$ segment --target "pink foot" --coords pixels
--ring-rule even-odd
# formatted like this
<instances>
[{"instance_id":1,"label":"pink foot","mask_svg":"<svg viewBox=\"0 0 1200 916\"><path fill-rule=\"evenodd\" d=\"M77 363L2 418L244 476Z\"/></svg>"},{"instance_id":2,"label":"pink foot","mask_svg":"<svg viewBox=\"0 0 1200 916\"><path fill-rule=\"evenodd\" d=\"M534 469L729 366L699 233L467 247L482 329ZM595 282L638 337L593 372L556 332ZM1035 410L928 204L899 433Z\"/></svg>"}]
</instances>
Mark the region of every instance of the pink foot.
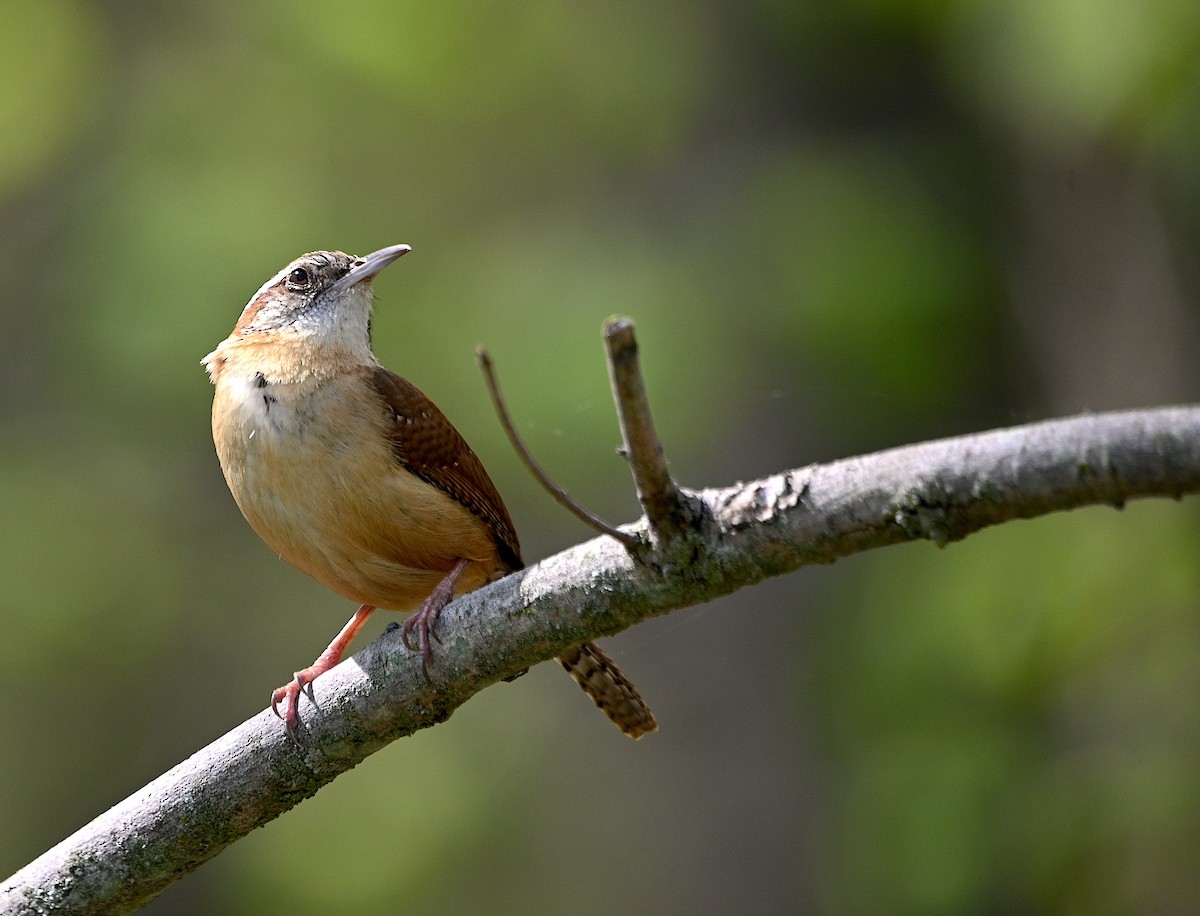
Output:
<instances>
[{"instance_id":1,"label":"pink foot","mask_svg":"<svg viewBox=\"0 0 1200 916\"><path fill-rule=\"evenodd\" d=\"M458 561L450 573L440 581L418 611L404 622L402 636L403 642L410 651L419 652L422 660L422 672L427 682L431 683L429 668L433 655L430 643L430 637L440 644L440 640L432 629L435 625L442 610L453 598L458 582L470 561L464 559ZM416 631L417 639L414 645L412 633Z\"/></svg>"},{"instance_id":2,"label":"pink foot","mask_svg":"<svg viewBox=\"0 0 1200 916\"><path fill-rule=\"evenodd\" d=\"M345 651L376 608L368 605L362 605L326 649L311 666L294 673L293 680L287 684L276 689L272 694L271 707L274 713L283 720L287 734L297 746L302 746L296 734L296 730L299 720L298 710L299 698L302 693L307 693L311 702L316 705L312 684L317 677L337 665ZM280 713L281 703L284 709Z\"/></svg>"},{"instance_id":3,"label":"pink foot","mask_svg":"<svg viewBox=\"0 0 1200 916\"><path fill-rule=\"evenodd\" d=\"M316 705L311 683L316 677L336 664L335 660L330 664L319 668L316 664L294 674L293 680L287 684L276 689L272 694L271 707L274 713L283 720L287 735L298 746L302 746L296 734L296 729L299 720L298 704L301 693L307 693L311 702ZM279 707L282 702L283 708L282 714Z\"/></svg>"}]
</instances>

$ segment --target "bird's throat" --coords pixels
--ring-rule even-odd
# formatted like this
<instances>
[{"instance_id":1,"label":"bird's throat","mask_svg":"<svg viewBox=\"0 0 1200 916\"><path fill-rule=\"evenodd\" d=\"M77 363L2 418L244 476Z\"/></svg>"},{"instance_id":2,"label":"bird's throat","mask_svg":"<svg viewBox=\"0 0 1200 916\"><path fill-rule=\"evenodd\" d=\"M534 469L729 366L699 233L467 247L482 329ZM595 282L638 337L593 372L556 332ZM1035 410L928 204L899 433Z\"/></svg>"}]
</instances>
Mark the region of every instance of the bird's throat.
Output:
<instances>
[{"instance_id":1,"label":"bird's throat","mask_svg":"<svg viewBox=\"0 0 1200 916\"><path fill-rule=\"evenodd\" d=\"M333 345L307 337L275 333L270 335L230 336L202 361L215 385L225 372L245 377L265 379L269 384L302 385L316 383L377 366L378 362L369 348Z\"/></svg>"}]
</instances>

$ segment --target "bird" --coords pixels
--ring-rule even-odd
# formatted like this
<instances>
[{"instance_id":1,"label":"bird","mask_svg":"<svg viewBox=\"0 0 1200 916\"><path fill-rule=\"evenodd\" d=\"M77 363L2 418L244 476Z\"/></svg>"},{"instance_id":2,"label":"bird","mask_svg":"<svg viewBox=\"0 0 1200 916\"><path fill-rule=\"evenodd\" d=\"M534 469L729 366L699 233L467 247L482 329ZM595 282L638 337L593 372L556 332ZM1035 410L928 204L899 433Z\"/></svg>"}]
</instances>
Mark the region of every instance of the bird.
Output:
<instances>
[{"instance_id":1,"label":"bird","mask_svg":"<svg viewBox=\"0 0 1200 916\"><path fill-rule=\"evenodd\" d=\"M376 609L414 613L404 621L402 639L417 654L427 681L439 612L454 598L523 567L519 541L508 510L478 457L442 411L412 383L383 367L373 350L371 336L375 276L412 249L400 243L358 258L340 251L314 251L296 258L266 281L246 304L231 334L201 361L214 387L212 432L219 463L232 496L249 525L279 557L360 607L317 659L272 693L271 706L296 744L301 694L314 700L312 681L335 665ZM558 660L594 702L624 734L635 739L656 731L657 721L629 679L595 643L587 642L564 651Z\"/></svg>"}]
</instances>

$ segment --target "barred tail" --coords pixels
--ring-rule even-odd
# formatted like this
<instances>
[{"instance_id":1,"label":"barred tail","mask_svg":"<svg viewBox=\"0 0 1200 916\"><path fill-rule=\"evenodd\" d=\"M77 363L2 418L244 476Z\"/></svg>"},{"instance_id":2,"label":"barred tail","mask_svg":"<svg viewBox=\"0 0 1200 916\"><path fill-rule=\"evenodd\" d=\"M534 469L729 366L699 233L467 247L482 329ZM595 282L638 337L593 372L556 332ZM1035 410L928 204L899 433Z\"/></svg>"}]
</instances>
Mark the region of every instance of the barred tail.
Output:
<instances>
[{"instance_id":1,"label":"barred tail","mask_svg":"<svg viewBox=\"0 0 1200 916\"><path fill-rule=\"evenodd\" d=\"M559 656L560 663L607 717L627 736L636 739L657 730L657 721L633 685L615 663L595 643L589 642L571 648Z\"/></svg>"}]
</instances>

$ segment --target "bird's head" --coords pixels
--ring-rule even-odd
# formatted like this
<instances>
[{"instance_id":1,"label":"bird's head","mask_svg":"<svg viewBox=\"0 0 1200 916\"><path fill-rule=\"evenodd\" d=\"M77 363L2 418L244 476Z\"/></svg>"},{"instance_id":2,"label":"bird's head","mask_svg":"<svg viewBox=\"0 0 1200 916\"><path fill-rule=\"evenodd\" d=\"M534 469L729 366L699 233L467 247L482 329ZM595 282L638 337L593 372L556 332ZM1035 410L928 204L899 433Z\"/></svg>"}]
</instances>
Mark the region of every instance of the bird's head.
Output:
<instances>
[{"instance_id":1,"label":"bird's head","mask_svg":"<svg viewBox=\"0 0 1200 916\"><path fill-rule=\"evenodd\" d=\"M358 258L339 251L317 251L303 255L290 263L260 287L243 311L233 334L243 336L276 333L292 338L305 337L351 348L370 347L370 322L373 304L372 279L387 266L411 249L408 245L395 245Z\"/></svg>"},{"instance_id":2,"label":"bird's head","mask_svg":"<svg viewBox=\"0 0 1200 916\"><path fill-rule=\"evenodd\" d=\"M411 249L404 244L388 247L359 258L337 251L314 251L297 258L264 283L246 305L230 337L202 361L214 382L225 363L235 351L252 355L260 361L274 355L274 362L292 367L298 376L312 370L314 349L323 355L315 362L331 365L372 363L371 342L371 317L374 297L371 280L383 269Z\"/></svg>"}]
</instances>

